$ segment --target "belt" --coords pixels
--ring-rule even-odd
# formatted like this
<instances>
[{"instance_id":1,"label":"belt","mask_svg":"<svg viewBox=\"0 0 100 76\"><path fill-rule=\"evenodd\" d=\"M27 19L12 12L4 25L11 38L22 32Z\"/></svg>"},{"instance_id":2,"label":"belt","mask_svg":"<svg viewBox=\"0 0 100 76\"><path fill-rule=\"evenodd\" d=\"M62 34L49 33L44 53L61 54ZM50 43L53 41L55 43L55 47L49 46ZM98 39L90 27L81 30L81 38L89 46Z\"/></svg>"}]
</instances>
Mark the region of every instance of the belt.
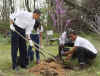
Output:
<instances>
[{"instance_id":1,"label":"belt","mask_svg":"<svg viewBox=\"0 0 100 76\"><path fill-rule=\"evenodd\" d=\"M26 30L19 27L14 23L13 26L14 26L16 30L20 30L24 31Z\"/></svg>"}]
</instances>

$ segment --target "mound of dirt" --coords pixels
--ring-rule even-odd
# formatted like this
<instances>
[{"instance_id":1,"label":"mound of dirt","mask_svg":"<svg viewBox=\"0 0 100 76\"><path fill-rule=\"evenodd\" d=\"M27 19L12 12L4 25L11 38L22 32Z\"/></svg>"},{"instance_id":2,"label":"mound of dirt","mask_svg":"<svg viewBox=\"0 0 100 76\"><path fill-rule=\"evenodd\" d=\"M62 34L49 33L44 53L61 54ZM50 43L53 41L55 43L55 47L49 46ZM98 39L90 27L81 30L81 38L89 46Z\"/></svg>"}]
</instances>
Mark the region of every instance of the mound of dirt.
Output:
<instances>
[{"instance_id":1,"label":"mound of dirt","mask_svg":"<svg viewBox=\"0 0 100 76\"><path fill-rule=\"evenodd\" d=\"M46 61L42 61L41 63L37 65L30 69L29 68L29 72L31 72L35 74L36 75L49 76L65 76L65 71L62 67L62 65L58 64L55 62L54 61L52 62L47 63Z\"/></svg>"}]
</instances>

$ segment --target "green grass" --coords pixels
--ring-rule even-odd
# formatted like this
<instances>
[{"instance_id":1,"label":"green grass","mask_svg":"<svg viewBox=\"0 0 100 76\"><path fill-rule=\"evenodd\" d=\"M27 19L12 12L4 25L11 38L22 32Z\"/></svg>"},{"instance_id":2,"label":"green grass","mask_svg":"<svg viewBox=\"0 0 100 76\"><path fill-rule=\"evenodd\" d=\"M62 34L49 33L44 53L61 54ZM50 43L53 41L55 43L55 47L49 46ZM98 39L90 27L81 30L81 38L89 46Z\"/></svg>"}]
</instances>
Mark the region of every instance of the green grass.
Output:
<instances>
[{"instance_id":1,"label":"green grass","mask_svg":"<svg viewBox=\"0 0 100 76\"><path fill-rule=\"evenodd\" d=\"M28 70L20 69L20 71L16 73L16 72L11 69L11 58L10 43L10 39L8 38L4 38L1 34L0 37L0 76L36 76L33 74L26 71ZM100 52L99 53L95 61L92 66L86 69L78 71L73 70L73 71L70 70L66 72L66 76L100 76ZM96 47L99 51L100 51L100 36L99 36L95 34L91 34L87 35L86 34L82 34L80 35L90 40ZM57 53L57 45L53 46L49 46L45 45L47 43L44 41L43 40L44 44L44 49L45 47L47 51L51 52L51 53L56 55ZM30 64L29 68L30 66L30 68L34 66L35 66L35 62L34 64ZM45 55L48 57L49 57L49 55ZM42 55L41 57L43 59L44 59ZM73 62L74 64L74 61Z\"/></svg>"}]
</instances>

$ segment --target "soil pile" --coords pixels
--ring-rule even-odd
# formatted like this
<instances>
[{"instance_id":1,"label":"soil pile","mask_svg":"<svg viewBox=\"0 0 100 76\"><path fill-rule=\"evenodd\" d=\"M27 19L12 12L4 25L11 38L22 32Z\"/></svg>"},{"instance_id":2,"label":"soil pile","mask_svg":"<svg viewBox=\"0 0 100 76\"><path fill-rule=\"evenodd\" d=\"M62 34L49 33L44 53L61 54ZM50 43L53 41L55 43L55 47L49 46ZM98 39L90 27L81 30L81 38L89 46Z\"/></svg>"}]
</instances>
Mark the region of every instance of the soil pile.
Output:
<instances>
[{"instance_id":1,"label":"soil pile","mask_svg":"<svg viewBox=\"0 0 100 76\"><path fill-rule=\"evenodd\" d=\"M53 61L51 62L42 61L41 63L37 65L30 69L29 68L29 72L31 72L38 76L38 75L47 76L65 76L65 72L63 68L62 69L62 65L58 64L57 63Z\"/></svg>"}]
</instances>

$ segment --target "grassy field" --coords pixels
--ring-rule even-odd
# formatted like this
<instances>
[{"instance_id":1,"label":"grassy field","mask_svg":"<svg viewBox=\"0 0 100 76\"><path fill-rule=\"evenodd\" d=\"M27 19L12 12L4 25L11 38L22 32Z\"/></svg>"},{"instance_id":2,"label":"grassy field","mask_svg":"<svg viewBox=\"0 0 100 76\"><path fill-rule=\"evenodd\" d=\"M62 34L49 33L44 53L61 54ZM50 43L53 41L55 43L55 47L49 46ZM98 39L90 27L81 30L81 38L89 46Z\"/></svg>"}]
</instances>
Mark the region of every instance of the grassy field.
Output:
<instances>
[{"instance_id":1,"label":"grassy field","mask_svg":"<svg viewBox=\"0 0 100 76\"><path fill-rule=\"evenodd\" d=\"M36 76L34 74L30 73L26 70L24 69L20 69L19 72L16 72L11 69L11 56L10 51L11 53L10 48L10 39L8 38L3 38L2 34L1 36L0 34L0 76ZM100 76L100 52L99 53L95 61L92 66L86 69L79 71L72 70L68 71L66 76ZM88 35L84 34L81 34L82 36L90 40L96 47L99 51L100 51L100 36L99 36L95 34L88 34L90 35L86 34ZM50 50L49 52L54 53L52 54L57 54L57 45L53 46L46 46L46 44L45 46L46 42L44 42L44 48L46 48ZM29 68L30 66L30 68L34 66L36 64L34 63L35 64L30 64ZM43 57L42 58L43 60Z\"/></svg>"}]
</instances>

